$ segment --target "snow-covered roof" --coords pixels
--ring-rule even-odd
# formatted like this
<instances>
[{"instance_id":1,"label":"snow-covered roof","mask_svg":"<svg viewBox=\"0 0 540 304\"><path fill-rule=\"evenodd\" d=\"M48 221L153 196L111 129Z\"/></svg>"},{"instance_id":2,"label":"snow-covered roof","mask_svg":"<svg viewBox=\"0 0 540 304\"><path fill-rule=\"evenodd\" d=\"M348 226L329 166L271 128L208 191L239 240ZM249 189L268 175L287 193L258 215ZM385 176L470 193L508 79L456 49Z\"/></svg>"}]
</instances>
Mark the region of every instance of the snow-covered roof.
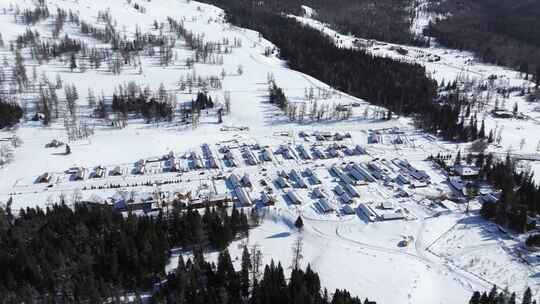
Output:
<instances>
[{"instance_id":1,"label":"snow-covered roof","mask_svg":"<svg viewBox=\"0 0 540 304\"><path fill-rule=\"evenodd\" d=\"M461 176L475 176L479 174L479 172L478 168L472 166L468 166L460 165L454 167L455 172Z\"/></svg>"}]
</instances>

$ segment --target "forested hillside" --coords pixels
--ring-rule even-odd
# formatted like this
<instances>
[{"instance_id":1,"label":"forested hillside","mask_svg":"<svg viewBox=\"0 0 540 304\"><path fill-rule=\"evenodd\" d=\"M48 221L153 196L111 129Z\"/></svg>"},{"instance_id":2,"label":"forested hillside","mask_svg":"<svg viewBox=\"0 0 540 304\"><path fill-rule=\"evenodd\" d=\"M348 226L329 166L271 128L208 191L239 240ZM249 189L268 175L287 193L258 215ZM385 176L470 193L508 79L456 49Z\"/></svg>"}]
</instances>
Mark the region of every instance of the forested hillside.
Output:
<instances>
[{"instance_id":1,"label":"forested hillside","mask_svg":"<svg viewBox=\"0 0 540 304\"><path fill-rule=\"evenodd\" d=\"M438 13L447 14L447 18L440 19L429 25L426 33L435 37L444 45L453 48L474 51L483 61L507 66L518 69L522 72L536 75L535 81L539 82L540 66L540 2L524 0L491 0L465 1L450 0L441 2L435 2L430 5L432 10Z\"/></svg>"},{"instance_id":2,"label":"forested hillside","mask_svg":"<svg viewBox=\"0 0 540 304\"><path fill-rule=\"evenodd\" d=\"M186 249L196 248L223 249L236 237L247 233L248 225L246 215L235 208L230 216L223 210L207 209L202 217L198 211L189 210L181 213L176 209L166 218L164 214L152 217L131 215L124 217L110 208L93 208L77 204L73 209L65 205L56 205L51 208L21 210L18 216L13 215L9 209L0 209L0 267L3 271L0 277L0 294L3 295L2 303L34 303L39 301L68 303L83 302L97 303L106 298L119 296L128 291L151 289L153 284L165 277L165 268L170 256L170 249L177 246Z\"/></svg>"},{"instance_id":3,"label":"forested hillside","mask_svg":"<svg viewBox=\"0 0 540 304\"><path fill-rule=\"evenodd\" d=\"M326 23L332 24L339 32L350 33L357 37L365 38L398 43L417 45L425 45L428 40L417 36L409 30L412 22L411 8L414 1L408 0L381 0L379 1L367 0L356 1L352 0L338 0L334 1L316 0L309 0L306 4L316 9L317 14L316 18Z\"/></svg>"},{"instance_id":4,"label":"forested hillside","mask_svg":"<svg viewBox=\"0 0 540 304\"><path fill-rule=\"evenodd\" d=\"M254 1L243 1L245 5L261 8L278 13L282 12L297 15L302 15L304 11L301 6L305 5L311 8L315 9L316 14L315 18L329 24L337 30L346 33L350 33L358 37L407 44L424 45L428 42L423 38L416 35L409 30L412 22L412 15L411 10L414 1L410 0L381 0L377 1L371 0L337 0L333 1L321 0L272 0L264 1L263 5ZM221 3L219 7L224 7Z\"/></svg>"}]
</instances>

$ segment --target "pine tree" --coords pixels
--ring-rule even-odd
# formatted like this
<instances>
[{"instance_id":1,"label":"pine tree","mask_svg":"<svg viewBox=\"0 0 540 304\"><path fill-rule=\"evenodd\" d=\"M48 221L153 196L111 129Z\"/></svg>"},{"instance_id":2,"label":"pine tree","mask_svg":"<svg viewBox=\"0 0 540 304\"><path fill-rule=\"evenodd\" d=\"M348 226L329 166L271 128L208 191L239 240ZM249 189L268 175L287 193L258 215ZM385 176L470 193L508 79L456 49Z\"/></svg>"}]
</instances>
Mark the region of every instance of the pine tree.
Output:
<instances>
[{"instance_id":1,"label":"pine tree","mask_svg":"<svg viewBox=\"0 0 540 304\"><path fill-rule=\"evenodd\" d=\"M455 158L454 163L454 165L455 167L460 165L461 163L462 158L461 157L461 150L458 150L458 151Z\"/></svg>"},{"instance_id":2,"label":"pine tree","mask_svg":"<svg viewBox=\"0 0 540 304\"><path fill-rule=\"evenodd\" d=\"M242 256L241 264L240 279L241 289L241 293L243 297L247 297L249 294L250 281L249 276L250 272L252 268L251 259L247 246L244 246Z\"/></svg>"},{"instance_id":3,"label":"pine tree","mask_svg":"<svg viewBox=\"0 0 540 304\"><path fill-rule=\"evenodd\" d=\"M220 285L224 285L234 279L235 273L231 258L228 250L226 249L219 253L218 259L218 263L217 267L216 278Z\"/></svg>"},{"instance_id":4,"label":"pine tree","mask_svg":"<svg viewBox=\"0 0 540 304\"><path fill-rule=\"evenodd\" d=\"M70 69L73 73L73 70L77 68L77 66L76 57L74 53L73 53L70 58Z\"/></svg>"},{"instance_id":5,"label":"pine tree","mask_svg":"<svg viewBox=\"0 0 540 304\"><path fill-rule=\"evenodd\" d=\"M494 134L493 130L490 130L488 138L488 143L490 143L490 144L494 142Z\"/></svg>"},{"instance_id":6,"label":"pine tree","mask_svg":"<svg viewBox=\"0 0 540 304\"><path fill-rule=\"evenodd\" d=\"M486 121L482 120L480 129L478 133L478 137L482 139L485 138L485 122Z\"/></svg>"},{"instance_id":7,"label":"pine tree","mask_svg":"<svg viewBox=\"0 0 540 304\"><path fill-rule=\"evenodd\" d=\"M532 293L530 288L528 286L524 293L522 301L522 304L532 304Z\"/></svg>"},{"instance_id":8,"label":"pine tree","mask_svg":"<svg viewBox=\"0 0 540 304\"><path fill-rule=\"evenodd\" d=\"M297 229L302 230L302 229L304 225L303 221L301 217L302 216L298 216L294 224Z\"/></svg>"},{"instance_id":9,"label":"pine tree","mask_svg":"<svg viewBox=\"0 0 540 304\"><path fill-rule=\"evenodd\" d=\"M476 291L475 291L472 296L470 300L469 299L469 304L480 304L481 302L480 303L481 296L480 292Z\"/></svg>"}]
</instances>

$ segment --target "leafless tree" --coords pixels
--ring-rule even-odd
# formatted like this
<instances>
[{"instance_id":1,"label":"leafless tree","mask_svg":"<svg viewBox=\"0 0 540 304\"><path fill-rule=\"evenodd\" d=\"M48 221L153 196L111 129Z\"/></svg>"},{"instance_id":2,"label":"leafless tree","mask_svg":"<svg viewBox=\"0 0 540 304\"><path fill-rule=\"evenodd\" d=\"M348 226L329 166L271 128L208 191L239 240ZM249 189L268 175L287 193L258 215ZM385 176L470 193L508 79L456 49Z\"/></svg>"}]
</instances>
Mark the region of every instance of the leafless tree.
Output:
<instances>
[{"instance_id":1,"label":"leafless tree","mask_svg":"<svg viewBox=\"0 0 540 304\"><path fill-rule=\"evenodd\" d=\"M251 280L254 285L259 279L261 275L263 262L262 259L263 257L262 252L259 245L258 244L254 244L251 248L251 250L250 255L252 268L251 269Z\"/></svg>"},{"instance_id":2,"label":"leafless tree","mask_svg":"<svg viewBox=\"0 0 540 304\"><path fill-rule=\"evenodd\" d=\"M299 234L292 247L292 263L291 265L292 269L299 269L301 265L300 266L301 261L303 258L303 239L301 235Z\"/></svg>"}]
</instances>

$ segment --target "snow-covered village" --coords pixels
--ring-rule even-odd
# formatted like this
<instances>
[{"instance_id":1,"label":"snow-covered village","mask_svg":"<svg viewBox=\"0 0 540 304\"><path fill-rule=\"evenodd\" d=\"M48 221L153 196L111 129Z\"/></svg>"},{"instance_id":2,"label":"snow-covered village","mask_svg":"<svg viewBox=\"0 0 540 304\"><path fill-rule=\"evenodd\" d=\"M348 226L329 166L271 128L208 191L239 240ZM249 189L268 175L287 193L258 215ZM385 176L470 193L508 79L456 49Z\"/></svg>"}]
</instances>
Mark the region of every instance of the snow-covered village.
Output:
<instances>
[{"instance_id":1,"label":"snow-covered village","mask_svg":"<svg viewBox=\"0 0 540 304\"><path fill-rule=\"evenodd\" d=\"M450 31L469 16L452 6L456 0L374 1L282 0L257 1L249 0L0 0L0 296L0 303L432 303L533 304L540 298L540 61L540 47L503 26L505 35L524 43L520 48L485 54L473 45L503 40L474 41ZM373 21L375 29L353 19L348 10ZM491 14L490 0L480 1L486 14ZM540 23L540 14L531 7L532 21ZM488 35L503 35L499 27ZM525 58L517 64L514 52Z\"/></svg>"}]
</instances>

